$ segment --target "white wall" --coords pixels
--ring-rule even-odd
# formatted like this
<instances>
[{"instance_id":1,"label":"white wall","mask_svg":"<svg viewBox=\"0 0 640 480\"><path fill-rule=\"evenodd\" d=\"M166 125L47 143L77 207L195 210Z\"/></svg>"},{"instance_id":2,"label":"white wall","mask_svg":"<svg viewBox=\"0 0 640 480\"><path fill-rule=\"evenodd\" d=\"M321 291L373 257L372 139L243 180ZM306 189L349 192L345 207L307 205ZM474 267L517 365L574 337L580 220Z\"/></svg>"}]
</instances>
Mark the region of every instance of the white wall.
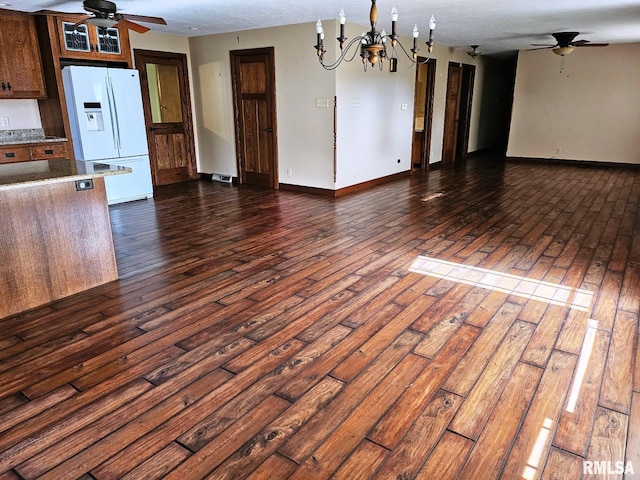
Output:
<instances>
[{"instance_id":1,"label":"white wall","mask_svg":"<svg viewBox=\"0 0 640 480\"><path fill-rule=\"evenodd\" d=\"M358 55L351 64L343 65L334 71L325 71L318 63L313 49L316 39L313 23L290 26L189 38L194 77L196 119L200 146L200 166L202 172L237 175L233 114L230 51L274 46L276 67L276 97L279 182L334 190L410 169L415 71L406 60L396 73L369 70L365 73ZM483 66L482 57L474 62L462 51L436 45L433 55L437 60L435 95L430 162L441 161L447 72L449 60L476 64L476 92L482 92ZM326 57L328 63L337 51L338 24L334 20L324 21ZM482 148L484 140L478 137L479 107L481 103L478 97L472 115L470 150ZM333 149L333 97L337 96L337 178L334 184ZM347 37L361 34L362 27L347 25ZM328 99L329 108L316 108L316 99ZM420 54L426 54L426 46L421 39ZM401 110L401 104L408 104L407 110Z\"/></svg>"},{"instance_id":2,"label":"white wall","mask_svg":"<svg viewBox=\"0 0 640 480\"><path fill-rule=\"evenodd\" d=\"M640 44L618 44L603 48L578 48L571 54L565 57L564 68L560 73L562 59L548 50L524 51L519 53L511 128L507 155L515 157L554 158L574 160L640 164L640 54Z\"/></svg>"},{"instance_id":3,"label":"white wall","mask_svg":"<svg viewBox=\"0 0 640 480\"><path fill-rule=\"evenodd\" d=\"M0 130L35 129L42 128L37 100L22 99L24 100L0 100L0 117L8 117L10 125L5 127L0 126Z\"/></svg>"},{"instance_id":4,"label":"white wall","mask_svg":"<svg viewBox=\"0 0 640 480\"><path fill-rule=\"evenodd\" d=\"M413 115L415 68L406 68L399 64L397 73L389 73L388 62L384 62L382 71L377 67L369 66L365 73L360 56L356 55L355 59L349 64L342 64L337 71L336 84L337 106L337 154L338 164L336 189L409 170L411 158L411 145L413 134ZM347 25L346 36L352 38L361 34L363 27ZM332 46L338 43L332 40L338 36L337 31L335 35L327 35ZM402 110L403 103L407 106L407 110ZM405 60L405 66L409 66L409 62Z\"/></svg>"},{"instance_id":5,"label":"white wall","mask_svg":"<svg viewBox=\"0 0 640 480\"><path fill-rule=\"evenodd\" d=\"M333 189L333 100L335 93L335 74L324 70L318 65L316 56L312 47L315 43L315 25L302 24L292 26L190 38L190 42L196 94L196 114L200 143L200 164L203 172L237 175L233 114L230 51L274 46L276 71L276 99L279 182L323 188ZM330 108L315 108L316 98L328 99ZM286 175L290 169L291 177Z\"/></svg>"}]
</instances>

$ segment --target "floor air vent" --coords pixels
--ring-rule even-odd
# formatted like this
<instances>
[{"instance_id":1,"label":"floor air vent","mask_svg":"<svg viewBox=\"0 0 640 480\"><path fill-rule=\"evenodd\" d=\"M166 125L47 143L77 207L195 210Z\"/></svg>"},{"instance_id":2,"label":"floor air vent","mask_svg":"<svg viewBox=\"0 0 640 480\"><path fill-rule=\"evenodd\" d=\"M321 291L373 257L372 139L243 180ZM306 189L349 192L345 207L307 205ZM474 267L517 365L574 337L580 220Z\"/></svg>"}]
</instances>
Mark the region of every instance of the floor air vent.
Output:
<instances>
[{"instance_id":1,"label":"floor air vent","mask_svg":"<svg viewBox=\"0 0 640 480\"><path fill-rule=\"evenodd\" d=\"M232 176L228 175L218 174L214 173L213 175L212 173L212 181L215 181L223 183L232 183Z\"/></svg>"}]
</instances>

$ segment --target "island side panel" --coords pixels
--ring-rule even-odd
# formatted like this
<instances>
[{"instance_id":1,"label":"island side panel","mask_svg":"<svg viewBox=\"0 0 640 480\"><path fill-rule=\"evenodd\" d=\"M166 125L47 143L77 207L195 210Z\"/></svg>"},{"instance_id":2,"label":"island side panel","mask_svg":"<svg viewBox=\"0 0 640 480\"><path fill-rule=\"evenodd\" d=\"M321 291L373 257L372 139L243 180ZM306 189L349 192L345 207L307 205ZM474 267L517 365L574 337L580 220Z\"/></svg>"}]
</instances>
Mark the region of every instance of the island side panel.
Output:
<instances>
[{"instance_id":1,"label":"island side panel","mask_svg":"<svg viewBox=\"0 0 640 480\"><path fill-rule=\"evenodd\" d=\"M77 191L75 181L34 185L0 191L0 318L24 311L117 279L117 269L111 227L103 177L93 178L94 189Z\"/></svg>"}]
</instances>

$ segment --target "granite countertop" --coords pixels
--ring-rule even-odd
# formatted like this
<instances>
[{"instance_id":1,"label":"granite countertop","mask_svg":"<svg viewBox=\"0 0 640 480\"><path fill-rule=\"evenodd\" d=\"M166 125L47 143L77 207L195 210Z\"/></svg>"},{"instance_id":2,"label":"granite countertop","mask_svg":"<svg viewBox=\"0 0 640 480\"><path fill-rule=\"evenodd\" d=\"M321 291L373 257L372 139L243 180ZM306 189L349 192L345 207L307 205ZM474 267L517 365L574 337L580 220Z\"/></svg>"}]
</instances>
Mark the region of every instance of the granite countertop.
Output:
<instances>
[{"instance_id":1,"label":"granite countertop","mask_svg":"<svg viewBox=\"0 0 640 480\"><path fill-rule=\"evenodd\" d=\"M67 159L54 159L48 160L24 162L5 164L0 164L0 191L25 187L94 178L109 175L126 174L132 171L129 167L125 167L104 163L82 162L73 162Z\"/></svg>"},{"instance_id":2,"label":"granite countertop","mask_svg":"<svg viewBox=\"0 0 640 480\"><path fill-rule=\"evenodd\" d=\"M67 141L67 138L59 137L45 136L43 129L39 128L34 129L1 130L0 131L0 146L4 146L37 143L50 143Z\"/></svg>"}]
</instances>

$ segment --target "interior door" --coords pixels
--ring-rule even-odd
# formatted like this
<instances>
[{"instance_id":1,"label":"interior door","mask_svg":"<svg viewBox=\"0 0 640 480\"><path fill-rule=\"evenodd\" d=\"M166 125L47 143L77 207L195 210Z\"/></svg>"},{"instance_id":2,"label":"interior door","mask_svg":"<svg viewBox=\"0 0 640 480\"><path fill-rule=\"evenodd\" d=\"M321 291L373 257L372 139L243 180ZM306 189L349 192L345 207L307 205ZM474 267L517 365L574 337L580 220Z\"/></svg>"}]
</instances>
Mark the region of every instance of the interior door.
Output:
<instances>
[{"instance_id":1,"label":"interior door","mask_svg":"<svg viewBox=\"0 0 640 480\"><path fill-rule=\"evenodd\" d=\"M185 181L196 177L195 151L186 55L135 49L134 54L136 67L140 72L152 177L154 185L160 185Z\"/></svg>"},{"instance_id":2,"label":"interior door","mask_svg":"<svg viewBox=\"0 0 640 480\"><path fill-rule=\"evenodd\" d=\"M414 112L412 154L412 159L411 170L418 169L424 170L428 169L431 143L431 130L435 82L436 60L432 59L427 60L419 57L417 61L426 62L417 64L415 84L414 103Z\"/></svg>"},{"instance_id":3,"label":"interior door","mask_svg":"<svg viewBox=\"0 0 640 480\"><path fill-rule=\"evenodd\" d=\"M239 182L278 188L275 101L275 65L273 48L231 51L231 60L236 126L236 146Z\"/></svg>"},{"instance_id":4,"label":"interior door","mask_svg":"<svg viewBox=\"0 0 640 480\"><path fill-rule=\"evenodd\" d=\"M444 125L444 135L443 144L442 163L445 164L454 162L456 158L456 150L458 143L460 103L460 96L462 84L463 68L460 64L449 63L446 98Z\"/></svg>"}]
</instances>

